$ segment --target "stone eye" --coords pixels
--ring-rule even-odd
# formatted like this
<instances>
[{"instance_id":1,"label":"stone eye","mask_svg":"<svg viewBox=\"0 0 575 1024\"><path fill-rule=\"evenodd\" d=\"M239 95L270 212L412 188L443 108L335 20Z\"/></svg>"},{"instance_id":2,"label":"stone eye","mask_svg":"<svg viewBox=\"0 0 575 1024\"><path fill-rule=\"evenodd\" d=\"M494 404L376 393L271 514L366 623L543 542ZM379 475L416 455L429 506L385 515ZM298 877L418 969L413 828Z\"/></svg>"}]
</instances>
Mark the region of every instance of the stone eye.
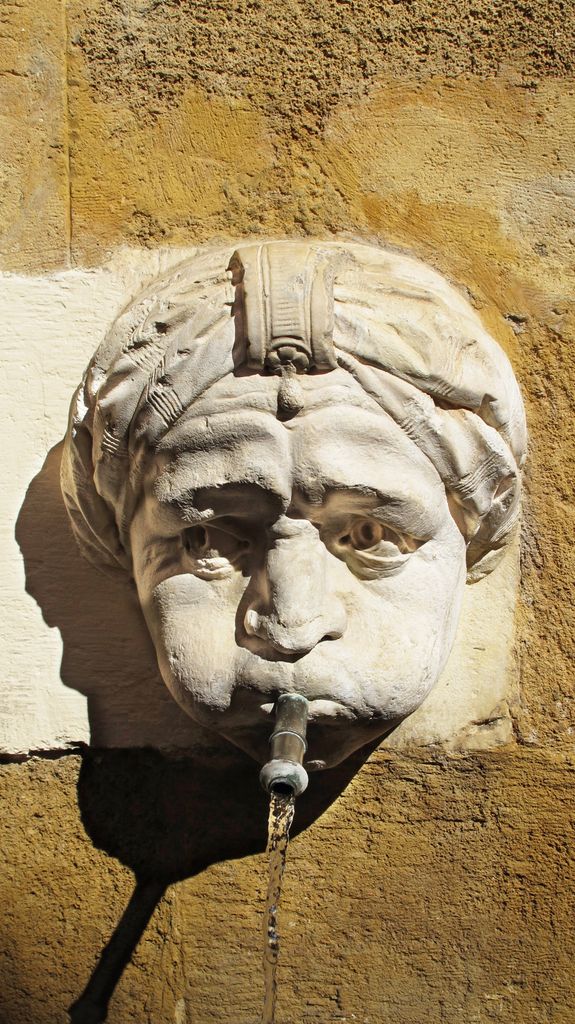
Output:
<instances>
[{"instance_id":1,"label":"stone eye","mask_svg":"<svg viewBox=\"0 0 575 1024\"><path fill-rule=\"evenodd\" d=\"M349 524L347 532L340 536L334 553L345 560L349 568L360 578L365 580L376 579L395 573L404 565L410 554L420 546L421 542L407 535L403 535L377 520L369 518L360 518Z\"/></svg>"},{"instance_id":2,"label":"stone eye","mask_svg":"<svg viewBox=\"0 0 575 1024\"><path fill-rule=\"evenodd\" d=\"M195 556L200 556L208 554L210 547L210 540L208 530L203 526L199 525L190 528L184 532L184 545L189 552Z\"/></svg>"},{"instance_id":3,"label":"stone eye","mask_svg":"<svg viewBox=\"0 0 575 1024\"><path fill-rule=\"evenodd\" d=\"M185 550L196 563L207 564L209 561L220 568L225 564L235 564L249 553L251 547L250 540L242 533L241 528L232 520L222 519L205 525L199 524L190 527L183 532L182 539Z\"/></svg>"},{"instance_id":4,"label":"stone eye","mask_svg":"<svg viewBox=\"0 0 575 1024\"><path fill-rule=\"evenodd\" d=\"M385 528L382 524L372 520L362 520L354 524L349 533L349 544L357 550L365 550L377 544L383 539L392 539L384 535L392 532Z\"/></svg>"},{"instance_id":5,"label":"stone eye","mask_svg":"<svg viewBox=\"0 0 575 1024\"><path fill-rule=\"evenodd\" d=\"M396 545L399 549L403 551L404 539L392 529L373 519L362 519L355 522L347 532L339 538L339 544L360 551L370 549L383 542Z\"/></svg>"}]
</instances>

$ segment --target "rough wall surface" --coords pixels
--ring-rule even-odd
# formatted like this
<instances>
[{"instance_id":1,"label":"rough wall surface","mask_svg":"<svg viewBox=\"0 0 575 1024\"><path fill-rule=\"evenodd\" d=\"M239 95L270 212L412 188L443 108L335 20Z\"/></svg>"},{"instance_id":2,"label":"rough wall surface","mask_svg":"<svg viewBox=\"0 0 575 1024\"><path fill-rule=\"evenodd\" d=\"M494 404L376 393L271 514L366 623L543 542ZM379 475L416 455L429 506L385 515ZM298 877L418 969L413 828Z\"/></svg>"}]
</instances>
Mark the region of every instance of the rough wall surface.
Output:
<instances>
[{"instance_id":1,"label":"rough wall surface","mask_svg":"<svg viewBox=\"0 0 575 1024\"><path fill-rule=\"evenodd\" d=\"M567 2L477 4L375 3L140 2L36 3L6 3L0 13L2 125L0 267L24 275L99 267L122 244L162 248L248 234L342 234L397 246L424 258L465 289L514 364L526 397L532 440L523 546L523 587L515 630L521 693L513 710L514 738L499 750L457 756L435 748L403 755L377 751L332 806L300 811L302 831L293 842L286 888L279 1021L464 1024L487 1022L572 1024L572 937L573 629L574 529L572 424L575 383L572 259L575 236L573 9ZM186 791L187 770L146 753L36 759L2 768L5 928L0 1005L1 1024L54 1024L81 993L131 895L134 873L144 888L196 873L169 886L110 1004L110 1022L255 1022L260 1008L260 913L265 883L261 824L266 810L243 764L235 810L215 769L208 785L190 768L197 791ZM15 349L5 388L26 391L41 378L48 411L56 393L57 361L27 363L24 337L21 366ZM4 449L6 482L18 469L14 445L29 443L21 434ZM43 653L42 669L57 683L57 663ZM47 455L37 451L32 477Z\"/></svg>"},{"instance_id":2,"label":"rough wall surface","mask_svg":"<svg viewBox=\"0 0 575 1024\"><path fill-rule=\"evenodd\" d=\"M322 819L291 843L282 914L283 943L278 1024L324 1024L331 1021L387 1022L507 1022L569 1024L572 1020L572 894L575 882L572 848L574 760L519 747L515 751L451 760L374 757ZM9 811L15 801L19 812L5 814L10 860L1 882L7 952L3 961L2 1021L16 1024L66 1022L65 1008L79 995L133 890L131 871L92 846L78 818L76 802L79 759L70 757L54 762L35 761L5 769L4 793ZM119 1024L150 1022L257 1022L260 1010L261 907L265 892L265 856L260 855L224 861L168 889L119 985L108 1019ZM152 806L141 808L141 827L157 840L158 824ZM107 827L127 830L125 806L118 805ZM124 772L150 770L143 760L124 765ZM155 797L162 782L155 773L149 790ZM97 788L90 798L96 804L103 794ZM265 817L264 797L255 808Z\"/></svg>"}]
</instances>

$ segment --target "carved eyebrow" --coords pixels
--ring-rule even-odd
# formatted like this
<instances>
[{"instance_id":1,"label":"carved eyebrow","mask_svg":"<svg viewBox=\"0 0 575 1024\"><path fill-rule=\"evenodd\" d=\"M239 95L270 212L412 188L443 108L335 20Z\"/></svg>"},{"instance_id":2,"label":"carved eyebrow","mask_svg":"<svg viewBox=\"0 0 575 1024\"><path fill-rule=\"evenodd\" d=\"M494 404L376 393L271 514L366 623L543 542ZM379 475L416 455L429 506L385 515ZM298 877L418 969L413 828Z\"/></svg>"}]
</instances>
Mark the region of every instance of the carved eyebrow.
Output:
<instances>
[{"instance_id":1,"label":"carved eyebrow","mask_svg":"<svg viewBox=\"0 0 575 1024\"><path fill-rule=\"evenodd\" d=\"M328 514L332 511L338 513L355 510L360 514L371 515L401 532L408 532L411 536L421 540L429 539L440 527L443 515L436 502L432 503L411 491L410 493L399 491L392 493L377 488L330 481L325 481L323 495L319 502L308 491L306 503L311 514L313 508L317 513L319 504Z\"/></svg>"},{"instance_id":2,"label":"carved eyebrow","mask_svg":"<svg viewBox=\"0 0 575 1024\"><path fill-rule=\"evenodd\" d=\"M164 470L154 483L154 494L158 501L164 504L186 505L192 507L195 495L200 492L244 486L258 488L260 492L274 494L276 502L289 504L292 485L292 463L287 432L269 415L252 410L248 413L219 413L206 417L192 417L179 425L178 433L165 437L160 456Z\"/></svg>"},{"instance_id":3,"label":"carved eyebrow","mask_svg":"<svg viewBox=\"0 0 575 1024\"><path fill-rule=\"evenodd\" d=\"M255 510L259 513L267 511L270 519L274 519L286 509L287 503L284 496L280 494L272 487L265 487L265 481L257 483L241 481L232 481L222 486L206 484L200 488L194 489L186 488L179 492L173 493L169 500L162 502L180 512L197 512L203 520L204 516L208 519L225 516L240 519L249 517Z\"/></svg>"},{"instance_id":4,"label":"carved eyebrow","mask_svg":"<svg viewBox=\"0 0 575 1024\"><path fill-rule=\"evenodd\" d=\"M228 510L226 514L237 514L237 508L253 506L271 505L280 512L290 504L292 486L291 468L287 459L283 460L284 474L278 472L279 459L266 459L267 465L260 459L254 459L253 448L249 445L248 459L232 455L229 466L222 465L221 449L215 449L213 460L208 450L201 453L183 453L171 460L153 483L153 495L162 506L181 512L206 509L217 505L219 515L224 507Z\"/></svg>"},{"instance_id":5,"label":"carved eyebrow","mask_svg":"<svg viewBox=\"0 0 575 1024\"><path fill-rule=\"evenodd\" d=\"M387 496L383 501L383 503L372 510L372 515L400 532L407 532L417 540L428 540L434 535L440 526L442 517L437 509L432 510L428 505L412 497L399 498ZM384 498L378 494L377 498Z\"/></svg>"}]
</instances>

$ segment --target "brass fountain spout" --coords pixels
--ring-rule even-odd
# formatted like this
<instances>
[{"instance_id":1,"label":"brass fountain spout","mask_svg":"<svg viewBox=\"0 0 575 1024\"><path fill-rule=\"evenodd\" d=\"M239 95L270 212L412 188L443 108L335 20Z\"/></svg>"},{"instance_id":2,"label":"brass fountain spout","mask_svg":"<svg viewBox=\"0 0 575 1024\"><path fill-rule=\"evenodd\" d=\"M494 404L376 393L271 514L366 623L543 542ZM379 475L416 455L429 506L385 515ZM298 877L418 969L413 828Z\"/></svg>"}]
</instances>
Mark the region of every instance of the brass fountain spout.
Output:
<instances>
[{"instance_id":1,"label":"brass fountain spout","mask_svg":"<svg viewBox=\"0 0 575 1024\"><path fill-rule=\"evenodd\" d=\"M302 764L307 747L306 734L308 711L308 700L302 696L292 692L279 696L275 709L276 720L270 739L270 760L265 764L260 773L260 781L265 791L270 794L299 796L307 788L308 776Z\"/></svg>"}]
</instances>

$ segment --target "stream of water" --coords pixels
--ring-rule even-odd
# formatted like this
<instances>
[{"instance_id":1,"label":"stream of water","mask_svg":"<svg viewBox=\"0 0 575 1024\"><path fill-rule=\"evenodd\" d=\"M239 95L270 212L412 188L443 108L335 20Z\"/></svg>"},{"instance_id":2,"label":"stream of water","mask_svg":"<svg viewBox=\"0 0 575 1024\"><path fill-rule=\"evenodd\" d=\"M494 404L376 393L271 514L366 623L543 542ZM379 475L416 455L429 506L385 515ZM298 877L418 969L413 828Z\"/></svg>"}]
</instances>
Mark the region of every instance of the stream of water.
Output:
<instances>
[{"instance_id":1,"label":"stream of water","mask_svg":"<svg viewBox=\"0 0 575 1024\"><path fill-rule=\"evenodd\" d=\"M264 981L264 1001L262 1024L274 1024L277 988L277 969L280 945L278 929L278 911L289 840L289 833L295 810L295 798L291 796L272 794L270 802L267 851L269 859L269 877L266 906L264 916L264 954L263 959Z\"/></svg>"}]
</instances>

